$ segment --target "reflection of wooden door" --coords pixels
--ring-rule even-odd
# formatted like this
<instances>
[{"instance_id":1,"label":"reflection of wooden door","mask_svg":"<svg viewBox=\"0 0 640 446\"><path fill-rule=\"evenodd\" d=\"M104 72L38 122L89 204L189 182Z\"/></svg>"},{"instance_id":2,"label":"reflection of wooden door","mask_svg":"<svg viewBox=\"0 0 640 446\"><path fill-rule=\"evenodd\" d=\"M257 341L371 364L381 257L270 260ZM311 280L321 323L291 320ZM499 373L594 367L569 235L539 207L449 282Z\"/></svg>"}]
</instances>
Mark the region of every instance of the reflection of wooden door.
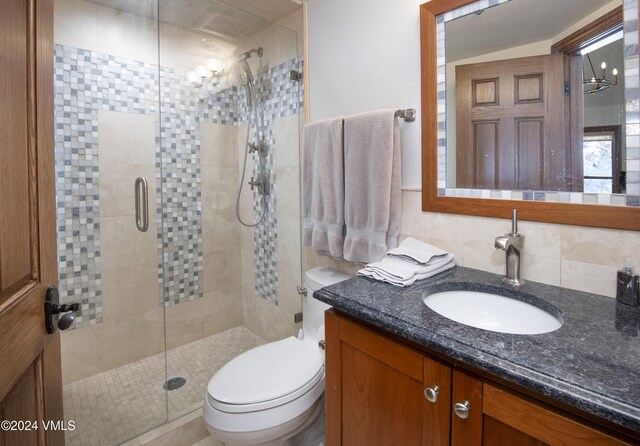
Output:
<instances>
[{"instance_id":1,"label":"reflection of wooden door","mask_svg":"<svg viewBox=\"0 0 640 446\"><path fill-rule=\"evenodd\" d=\"M45 445L64 444L63 431L44 423L62 419L62 393L59 334L47 335L44 322L44 299L47 286L57 282L57 268L55 238L55 203L53 129L53 5L51 0L3 0L0 18L0 310L0 421L13 421L8 430L5 423L0 431L0 445Z\"/></svg>"},{"instance_id":2,"label":"reflection of wooden door","mask_svg":"<svg viewBox=\"0 0 640 446\"><path fill-rule=\"evenodd\" d=\"M518 190L571 190L570 180L571 174L571 123L565 112L565 55L554 54L466 65L456 66L456 103L457 187Z\"/></svg>"}]
</instances>

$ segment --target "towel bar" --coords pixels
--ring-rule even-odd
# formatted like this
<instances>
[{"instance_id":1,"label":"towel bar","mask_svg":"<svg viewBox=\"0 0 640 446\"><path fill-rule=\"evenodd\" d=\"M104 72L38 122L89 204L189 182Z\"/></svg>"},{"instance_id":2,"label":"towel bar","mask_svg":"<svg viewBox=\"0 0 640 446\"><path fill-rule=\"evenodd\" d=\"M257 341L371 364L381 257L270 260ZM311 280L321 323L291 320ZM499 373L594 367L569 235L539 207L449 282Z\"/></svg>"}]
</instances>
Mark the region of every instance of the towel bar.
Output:
<instances>
[{"instance_id":1,"label":"towel bar","mask_svg":"<svg viewBox=\"0 0 640 446\"><path fill-rule=\"evenodd\" d=\"M411 122L415 121L416 115L416 110L414 109L403 109L395 111L395 115L397 117L404 118L405 123L406 122Z\"/></svg>"}]
</instances>

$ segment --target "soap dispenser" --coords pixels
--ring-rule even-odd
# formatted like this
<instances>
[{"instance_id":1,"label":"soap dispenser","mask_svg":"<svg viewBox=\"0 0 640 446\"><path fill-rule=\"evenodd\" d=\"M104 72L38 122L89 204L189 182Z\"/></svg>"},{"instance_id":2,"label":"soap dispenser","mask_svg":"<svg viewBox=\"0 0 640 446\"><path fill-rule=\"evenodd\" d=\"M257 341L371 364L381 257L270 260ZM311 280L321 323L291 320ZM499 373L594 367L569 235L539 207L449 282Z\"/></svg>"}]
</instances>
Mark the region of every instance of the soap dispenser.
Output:
<instances>
[{"instance_id":1,"label":"soap dispenser","mask_svg":"<svg viewBox=\"0 0 640 446\"><path fill-rule=\"evenodd\" d=\"M625 257L623 269L617 272L617 290L616 297L617 301L623 304L635 307L639 305L640 296L639 275L633 273L633 265L630 257Z\"/></svg>"}]
</instances>

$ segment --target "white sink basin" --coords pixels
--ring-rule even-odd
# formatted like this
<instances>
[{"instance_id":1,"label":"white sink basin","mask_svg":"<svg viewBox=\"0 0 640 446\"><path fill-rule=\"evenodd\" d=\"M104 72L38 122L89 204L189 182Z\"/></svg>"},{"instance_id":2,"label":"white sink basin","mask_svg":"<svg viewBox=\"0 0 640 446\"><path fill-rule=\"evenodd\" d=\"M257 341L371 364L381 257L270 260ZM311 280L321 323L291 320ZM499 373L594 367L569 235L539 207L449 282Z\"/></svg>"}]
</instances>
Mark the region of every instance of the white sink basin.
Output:
<instances>
[{"instance_id":1,"label":"white sink basin","mask_svg":"<svg viewBox=\"0 0 640 446\"><path fill-rule=\"evenodd\" d=\"M423 299L424 303L434 311L445 317L460 323L478 328L496 332L516 334L540 334L555 331L562 326L563 320L533 305L511 298L487 293L467 291L446 291L432 294Z\"/></svg>"}]
</instances>

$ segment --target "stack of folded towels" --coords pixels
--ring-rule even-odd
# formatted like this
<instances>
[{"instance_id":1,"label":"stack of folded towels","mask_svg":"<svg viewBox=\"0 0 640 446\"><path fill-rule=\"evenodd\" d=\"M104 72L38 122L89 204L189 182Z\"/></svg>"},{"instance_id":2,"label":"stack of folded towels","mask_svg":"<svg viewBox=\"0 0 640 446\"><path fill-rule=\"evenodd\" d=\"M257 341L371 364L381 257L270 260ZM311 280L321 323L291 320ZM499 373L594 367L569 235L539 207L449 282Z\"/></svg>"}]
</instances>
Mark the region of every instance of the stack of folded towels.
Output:
<instances>
[{"instance_id":1,"label":"stack of folded towels","mask_svg":"<svg viewBox=\"0 0 640 446\"><path fill-rule=\"evenodd\" d=\"M452 268L456 265L455 256L441 249L412 238L407 238L396 248L389 250L381 261L367 264L364 269L359 270L356 274L402 287L412 285L415 281L427 278Z\"/></svg>"}]
</instances>

